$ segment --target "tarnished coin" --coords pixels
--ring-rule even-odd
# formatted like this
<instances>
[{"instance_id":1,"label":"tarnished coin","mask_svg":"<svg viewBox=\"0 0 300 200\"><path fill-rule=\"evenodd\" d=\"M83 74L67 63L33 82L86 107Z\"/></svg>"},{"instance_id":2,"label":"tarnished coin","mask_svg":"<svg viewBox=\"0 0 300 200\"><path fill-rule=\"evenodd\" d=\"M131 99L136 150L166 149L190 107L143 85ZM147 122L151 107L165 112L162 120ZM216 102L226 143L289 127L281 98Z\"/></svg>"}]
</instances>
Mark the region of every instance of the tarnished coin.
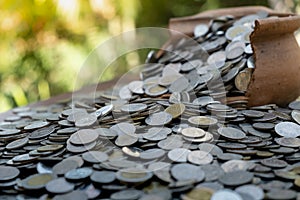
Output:
<instances>
[{"instance_id":1,"label":"tarnished coin","mask_svg":"<svg viewBox=\"0 0 300 200\"><path fill-rule=\"evenodd\" d=\"M48 136L55 131L55 128L52 126L48 126L50 127L46 127L35 130L29 134L29 139L33 140L38 139L44 138Z\"/></svg>"},{"instance_id":2,"label":"tarnished coin","mask_svg":"<svg viewBox=\"0 0 300 200\"><path fill-rule=\"evenodd\" d=\"M144 86L143 81L133 81L128 84L128 88L132 93L139 94L144 94L143 86L143 84Z\"/></svg>"},{"instance_id":3,"label":"tarnished coin","mask_svg":"<svg viewBox=\"0 0 300 200\"><path fill-rule=\"evenodd\" d=\"M218 63L222 63L225 62L226 58L226 54L225 51L218 51L216 52L215 52L208 57L207 62L208 64L212 65L216 64L214 65L218 65Z\"/></svg>"},{"instance_id":4,"label":"tarnished coin","mask_svg":"<svg viewBox=\"0 0 300 200\"><path fill-rule=\"evenodd\" d=\"M252 69L248 68L247 68L242 71L238 73L238 74L235 78L235 85L238 90L243 91L247 91L249 84L251 80L252 74Z\"/></svg>"},{"instance_id":5,"label":"tarnished coin","mask_svg":"<svg viewBox=\"0 0 300 200\"><path fill-rule=\"evenodd\" d=\"M188 119L188 122L194 125L195 125L206 128L210 126L216 125L215 124L219 121L216 119L211 117L205 116L193 116Z\"/></svg>"},{"instance_id":6,"label":"tarnished coin","mask_svg":"<svg viewBox=\"0 0 300 200\"><path fill-rule=\"evenodd\" d=\"M171 122L172 120L172 115L168 114L170 113L164 112L157 112L159 113L154 113L150 115L150 116L145 119L145 123L152 126L162 126Z\"/></svg>"},{"instance_id":7,"label":"tarnished coin","mask_svg":"<svg viewBox=\"0 0 300 200\"><path fill-rule=\"evenodd\" d=\"M181 92L188 88L189 84L189 83L188 79L183 76L179 78L172 83L169 88L169 91L173 93L174 92Z\"/></svg>"},{"instance_id":8,"label":"tarnished coin","mask_svg":"<svg viewBox=\"0 0 300 200\"><path fill-rule=\"evenodd\" d=\"M85 191L78 190L74 190L74 191L64 194L57 195L52 199L55 200L72 200L70 199L75 200L88 200L88 196Z\"/></svg>"},{"instance_id":9,"label":"tarnished coin","mask_svg":"<svg viewBox=\"0 0 300 200\"><path fill-rule=\"evenodd\" d=\"M45 127L49 125L49 122L43 121L36 121L24 127L24 130L33 130Z\"/></svg>"},{"instance_id":10,"label":"tarnished coin","mask_svg":"<svg viewBox=\"0 0 300 200\"><path fill-rule=\"evenodd\" d=\"M143 138L144 138L150 141L159 141L167 138L168 134L169 134L173 131L171 129L163 127L153 127L149 129L147 133L143 134Z\"/></svg>"},{"instance_id":11,"label":"tarnished coin","mask_svg":"<svg viewBox=\"0 0 300 200\"><path fill-rule=\"evenodd\" d=\"M115 200L134 200L139 198L140 196L141 198L142 193L141 191L134 189L127 189L125 190L119 191L112 194L111 193L110 199Z\"/></svg>"},{"instance_id":12,"label":"tarnished coin","mask_svg":"<svg viewBox=\"0 0 300 200\"><path fill-rule=\"evenodd\" d=\"M134 135L135 131L136 131L136 127L133 124L125 122L120 122L122 123L119 123L115 125L114 125L109 129L112 130L118 134L119 135Z\"/></svg>"},{"instance_id":13,"label":"tarnished coin","mask_svg":"<svg viewBox=\"0 0 300 200\"><path fill-rule=\"evenodd\" d=\"M149 96L151 97L155 97L160 96L168 92L168 89L164 87L157 85L152 85L154 86L150 86L145 89L145 93Z\"/></svg>"},{"instance_id":14,"label":"tarnished coin","mask_svg":"<svg viewBox=\"0 0 300 200\"><path fill-rule=\"evenodd\" d=\"M10 181L10 180L14 179L19 176L20 172L18 168L9 166L0 166L0 181L2 182L6 181Z\"/></svg>"},{"instance_id":15,"label":"tarnished coin","mask_svg":"<svg viewBox=\"0 0 300 200\"><path fill-rule=\"evenodd\" d=\"M251 118L260 118L264 116L264 113L262 111L250 110L243 110L242 113L244 116Z\"/></svg>"},{"instance_id":16,"label":"tarnished coin","mask_svg":"<svg viewBox=\"0 0 300 200\"><path fill-rule=\"evenodd\" d=\"M177 118L182 115L185 110L185 105L181 103L175 103L177 104L172 104L172 105L165 109L165 112L170 114L170 116L171 114L173 118Z\"/></svg>"},{"instance_id":17,"label":"tarnished coin","mask_svg":"<svg viewBox=\"0 0 300 200\"><path fill-rule=\"evenodd\" d=\"M82 156L83 160L89 163L100 163L106 161L108 159L108 155L106 153L99 151L89 151L82 154Z\"/></svg>"},{"instance_id":18,"label":"tarnished coin","mask_svg":"<svg viewBox=\"0 0 300 200\"><path fill-rule=\"evenodd\" d=\"M57 151L63 148L64 146L65 145L57 144L51 144L53 145L48 145L42 146L37 148L37 151L41 152L56 151Z\"/></svg>"},{"instance_id":19,"label":"tarnished coin","mask_svg":"<svg viewBox=\"0 0 300 200\"><path fill-rule=\"evenodd\" d=\"M24 146L28 143L29 139L26 137L24 138L23 138L13 141L8 144L7 144L5 148L9 150L18 149Z\"/></svg>"},{"instance_id":20,"label":"tarnished coin","mask_svg":"<svg viewBox=\"0 0 300 200\"><path fill-rule=\"evenodd\" d=\"M300 125L297 124L292 122L279 122L275 127L275 132L279 135L283 137L290 137L295 138L299 136L300 136Z\"/></svg>"},{"instance_id":21,"label":"tarnished coin","mask_svg":"<svg viewBox=\"0 0 300 200\"><path fill-rule=\"evenodd\" d=\"M74 188L74 184L71 183L66 181L64 178L58 178L50 181L46 184L46 190L51 193L56 194L60 194L69 192L73 190Z\"/></svg>"},{"instance_id":22,"label":"tarnished coin","mask_svg":"<svg viewBox=\"0 0 300 200\"><path fill-rule=\"evenodd\" d=\"M211 155L216 156L220 154L223 154L223 150L217 146L213 144L209 143L202 143L198 145L199 150L202 151L209 152Z\"/></svg>"},{"instance_id":23,"label":"tarnished coin","mask_svg":"<svg viewBox=\"0 0 300 200\"><path fill-rule=\"evenodd\" d=\"M237 192L241 194L243 193L246 194L250 195L253 199L254 200L260 200L264 199L264 192L259 186L248 184L250 185L245 185L237 187L235 190Z\"/></svg>"},{"instance_id":24,"label":"tarnished coin","mask_svg":"<svg viewBox=\"0 0 300 200\"><path fill-rule=\"evenodd\" d=\"M260 161L261 163L262 164L268 167L275 168L283 168L287 166L288 165L286 161L285 163L285 161L274 158L268 158L270 159L265 159Z\"/></svg>"},{"instance_id":25,"label":"tarnished coin","mask_svg":"<svg viewBox=\"0 0 300 200\"><path fill-rule=\"evenodd\" d=\"M49 173L43 173L41 174L34 174L28 177L22 181L22 185L25 189L30 190L38 190L44 188L47 183L56 178L55 177L53 174Z\"/></svg>"},{"instance_id":26,"label":"tarnished coin","mask_svg":"<svg viewBox=\"0 0 300 200\"><path fill-rule=\"evenodd\" d=\"M205 173L205 182L209 183L209 182L218 180L220 176L221 177L224 173L224 171L220 166L213 164L210 164L206 165L202 165L201 168Z\"/></svg>"},{"instance_id":27,"label":"tarnished coin","mask_svg":"<svg viewBox=\"0 0 300 200\"><path fill-rule=\"evenodd\" d=\"M286 200L295 199L297 195L297 193L295 191L286 189L285 190L281 189L276 189L276 188L271 190L266 194L267 198L277 200Z\"/></svg>"},{"instance_id":28,"label":"tarnished coin","mask_svg":"<svg viewBox=\"0 0 300 200\"><path fill-rule=\"evenodd\" d=\"M224 189L220 190L216 192L212 195L211 200L223 200L227 199L234 200L243 200L243 199L238 193L228 189Z\"/></svg>"},{"instance_id":29,"label":"tarnished coin","mask_svg":"<svg viewBox=\"0 0 300 200\"><path fill-rule=\"evenodd\" d=\"M195 26L194 31L194 36L197 37L201 37L203 36L208 32L209 28L206 24L199 24Z\"/></svg>"},{"instance_id":30,"label":"tarnished coin","mask_svg":"<svg viewBox=\"0 0 300 200\"><path fill-rule=\"evenodd\" d=\"M251 182L251 181L253 178L253 174L247 171L243 171L239 170L238 171L234 171L225 173L224 175L219 178L219 181L225 185L230 186L237 186L245 184Z\"/></svg>"},{"instance_id":31,"label":"tarnished coin","mask_svg":"<svg viewBox=\"0 0 300 200\"><path fill-rule=\"evenodd\" d=\"M150 149L144 151L140 153L140 157L141 159L150 160L160 158L165 155L166 151L162 149L154 148Z\"/></svg>"},{"instance_id":32,"label":"tarnished coin","mask_svg":"<svg viewBox=\"0 0 300 200\"><path fill-rule=\"evenodd\" d=\"M81 181L89 177L93 172L92 168L84 167L82 168L73 169L67 172L64 176L67 180L74 181Z\"/></svg>"},{"instance_id":33,"label":"tarnished coin","mask_svg":"<svg viewBox=\"0 0 300 200\"><path fill-rule=\"evenodd\" d=\"M87 115L75 121L75 126L79 128L82 128L89 127L96 124L97 122L97 117L94 115Z\"/></svg>"},{"instance_id":34,"label":"tarnished coin","mask_svg":"<svg viewBox=\"0 0 300 200\"><path fill-rule=\"evenodd\" d=\"M181 134L182 132L182 135L186 137L197 138L205 136L206 132L202 129L193 127L190 127L182 129Z\"/></svg>"},{"instance_id":35,"label":"tarnished coin","mask_svg":"<svg viewBox=\"0 0 300 200\"><path fill-rule=\"evenodd\" d=\"M228 28L225 34L225 35L228 40L232 40L237 37L241 36L247 32L253 31L251 30L252 29L243 25L235 25L237 26L233 26L229 28Z\"/></svg>"},{"instance_id":36,"label":"tarnished coin","mask_svg":"<svg viewBox=\"0 0 300 200\"><path fill-rule=\"evenodd\" d=\"M98 134L95 130L89 129L82 129L71 135L70 140L71 143L77 145L84 145L93 142L97 139L99 135Z\"/></svg>"},{"instance_id":37,"label":"tarnished coin","mask_svg":"<svg viewBox=\"0 0 300 200\"><path fill-rule=\"evenodd\" d=\"M115 172L109 171L94 171L90 178L91 178L92 181L97 184L97 183L100 184L105 184L112 183L116 178Z\"/></svg>"},{"instance_id":38,"label":"tarnished coin","mask_svg":"<svg viewBox=\"0 0 300 200\"><path fill-rule=\"evenodd\" d=\"M115 141L115 143L116 145L121 147L128 146L129 146L137 142L138 141L138 137L134 135L130 135L122 134L124 135L119 135Z\"/></svg>"},{"instance_id":39,"label":"tarnished coin","mask_svg":"<svg viewBox=\"0 0 300 200\"><path fill-rule=\"evenodd\" d=\"M275 124L271 123L263 123L260 122L256 123L252 124L252 125L255 129L264 131L273 130L275 126Z\"/></svg>"},{"instance_id":40,"label":"tarnished coin","mask_svg":"<svg viewBox=\"0 0 300 200\"><path fill-rule=\"evenodd\" d=\"M299 148L300 146L300 139L298 138L283 137L281 138L275 138L276 143L282 146L295 148Z\"/></svg>"},{"instance_id":41,"label":"tarnished coin","mask_svg":"<svg viewBox=\"0 0 300 200\"><path fill-rule=\"evenodd\" d=\"M173 149L182 147L183 143L184 142L177 137L169 137L164 140L159 141L157 145L158 145L159 148L166 150L171 150Z\"/></svg>"},{"instance_id":42,"label":"tarnished coin","mask_svg":"<svg viewBox=\"0 0 300 200\"><path fill-rule=\"evenodd\" d=\"M201 96L203 97L199 97L193 100L193 104L199 106L206 106L208 104L213 102L214 100L212 97L208 96Z\"/></svg>"},{"instance_id":43,"label":"tarnished coin","mask_svg":"<svg viewBox=\"0 0 300 200\"><path fill-rule=\"evenodd\" d=\"M192 70L193 69L198 68L196 67L201 67L203 64L203 62L199 59L195 60L192 60L187 62L182 65L181 66L180 70L183 72L188 72Z\"/></svg>"},{"instance_id":44,"label":"tarnished coin","mask_svg":"<svg viewBox=\"0 0 300 200\"><path fill-rule=\"evenodd\" d=\"M242 131L238 129L230 127L221 127L223 128L219 128L218 131L219 134L224 137L232 140L238 140L242 139L246 137L246 134Z\"/></svg>"},{"instance_id":45,"label":"tarnished coin","mask_svg":"<svg viewBox=\"0 0 300 200\"><path fill-rule=\"evenodd\" d=\"M131 104L126 104L121 107L121 109L123 112L132 113L137 112L141 112L145 110L146 110L147 106L146 104L140 103L133 103Z\"/></svg>"},{"instance_id":46,"label":"tarnished coin","mask_svg":"<svg viewBox=\"0 0 300 200\"><path fill-rule=\"evenodd\" d=\"M300 110L300 101L294 101L292 102L287 106L291 109L296 110Z\"/></svg>"},{"instance_id":47,"label":"tarnished coin","mask_svg":"<svg viewBox=\"0 0 300 200\"><path fill-rule=\"evenodd\" d=\"M196 182L199 182L205 179L205 174L203 170L199 167L191 164L183 163L181 164L177 164L172 166L171 171L172 176L177 180L179 181L183 181L192 180Z\"/></svg>"},{"instance_id":48,"label":"tarnished coin","mask_svg":"<svg viewBox=\"0 0 300 200\"><path fill-rule=\"evenodd\" d=\"M176 162L187 162L187 157L191 151L187 149L183 148L175 148L168 152L168 158L173 161Z\"/></svg>"},{"instance_id":49,"label":"tarnished coin","mask_svg":"<svg viewBox=\"0 0 300 200\"><path fill-rule=\"evenodd\" d=\"M294 121L298 123L299 125L300 123L300 111L298 110L293 110L291 114L292 117Z\"/></svg>"},{"instance_id":50,"label":"tarnished coin","mask_svg":"<svg viewBox=\"0 0 300 200\"><path fill-rule=\"evenodd\" d=\"M210 200L212 195L213 195L214 191L212 189L206 188L202 187L204 188L199 187L201 188L195 188L191 190L191 191L184 195L182 197L183 200L200 200L198 199L205 200Z\"/></svg>"},{"instance_id":51,"label":"tarnished coin","mask_svg":"<svg viewBox=\"0 0 300 200\"><path fill-rule=\"evenodd\" d=\"M127 168L119 170L116 174L116 178L120 181L127 183L142 183L147 181L152 178L153 174L153 173L148 171L148 170L142 168L138 168L132 167L134 168Z\"/></svg>"},{"instance_id":52,"label":"tarnished coin","mask_svg":"<svg viewBox=\"0 0 300 200\"><path fill-rule=\"evenodd\" d=\"M52 169L54 174L58 175L60 175L58 176L63 175L69 171L73 169L76 169L78 167L78 163L74 160L70 160L66 159L67 160L63 160L55 165L54 165Z\"/></svg>"},{"instance_id":53,"label":"tarnished coin","mask_svg":"<svg viewBox=\"0 0 300 200\"><path fill-rule=\"evenodd\" d=\"M196 150L195 151L191 151L188 155L187 157L188 161L194 164L199 165L205 165L210 164L213 160L213 156L209 153L204 151Z\"/></svg>"}]
</instances>

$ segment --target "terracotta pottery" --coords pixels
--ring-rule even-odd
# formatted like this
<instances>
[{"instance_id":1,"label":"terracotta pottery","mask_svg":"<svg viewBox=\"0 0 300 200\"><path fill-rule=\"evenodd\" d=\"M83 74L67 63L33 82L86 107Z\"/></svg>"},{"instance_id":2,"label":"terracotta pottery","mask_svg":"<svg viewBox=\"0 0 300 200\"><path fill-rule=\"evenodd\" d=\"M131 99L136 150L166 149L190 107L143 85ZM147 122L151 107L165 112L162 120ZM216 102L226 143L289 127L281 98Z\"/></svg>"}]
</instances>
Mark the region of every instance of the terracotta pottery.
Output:
<instances>
[{"instance_id":1,"label":"terracotta pottery","mask_svg":"<svg viewBox=\"0 0 300 200\"><path fill-rule=\"evenodd\" d=\"M247 15L256 13L260 11L264 11L268 12L270 16L279 16L279 18L272 18L257 20L255 23L255 28L250 37L252 48L254 52L255 67L250 84L246 93L249 101L248 106L255 106L273 103L281 106L285 106L290 102L300 96L300 50L297 42L294 33L300 26L300 16L289 13L279 13L265 7L257 6L253 6L249 7L243 7L229 8L207 11L191 16L179 18L174 18L170 19L169 26L170 29L192 36L194 28L198 23L209 23L210 20L218 16L227 15L232 15L238 18ZM176 32L172 32L171 38L176 38Z\"/></svg>"}]
</instances>

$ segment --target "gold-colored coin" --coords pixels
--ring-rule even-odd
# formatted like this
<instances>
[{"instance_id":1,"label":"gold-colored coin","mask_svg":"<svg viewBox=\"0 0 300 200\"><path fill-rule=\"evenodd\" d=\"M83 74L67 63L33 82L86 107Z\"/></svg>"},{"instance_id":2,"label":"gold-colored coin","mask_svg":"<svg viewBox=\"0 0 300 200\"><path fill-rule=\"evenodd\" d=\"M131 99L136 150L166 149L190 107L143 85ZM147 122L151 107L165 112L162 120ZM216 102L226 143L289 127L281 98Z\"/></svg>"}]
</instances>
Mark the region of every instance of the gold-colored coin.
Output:
<instances>
[{"instance_id":1,"label":"gold-colored coin","mask_svg":"<svg viewBox=\"0 0 300 200\"><path fill-rule=\"evenodd\" d=\"M176 118L177 118L181 115L182 115L185 110L185 105L181 103L177 103L175 104L174 104L165 109L165 112L169 113L170 114L171 114L173 119Z\"/></svg>"},{"instance_id":2,"label":"gold-colored coin","mask_svg":"<svg viewBox=\"0 0 300 200\"><path fill-rule=\"evenodd\" d=\"M206 188L196 188L192 190L186 194L182 196L182 199L185 200L210 200L212 195L213 195L214 191L212 189Z\"/></svg>"},{"instance_id":3,"label":"gold-colored coin","mask_svg":"<svg viewBox=\"0 0 300 200\"><path fill-rule=\"evenodd\" d=\"M253 69L247 68L245 69L238 74L235 79L235 85L238 90L243 91L247 91L249 84L251 80L252 74L252 70Z\"/></svg>"}]
</instances>

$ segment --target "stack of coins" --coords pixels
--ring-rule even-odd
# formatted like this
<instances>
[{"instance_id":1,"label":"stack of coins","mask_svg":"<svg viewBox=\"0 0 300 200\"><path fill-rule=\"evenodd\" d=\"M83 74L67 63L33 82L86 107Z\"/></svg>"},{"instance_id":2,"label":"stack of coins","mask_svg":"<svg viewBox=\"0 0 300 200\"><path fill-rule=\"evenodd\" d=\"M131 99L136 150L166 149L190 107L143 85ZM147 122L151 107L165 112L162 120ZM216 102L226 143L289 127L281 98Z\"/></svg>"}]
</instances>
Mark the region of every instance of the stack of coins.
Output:
<instances>
[{"instance_id":1,"label":"stack of coins","mask_svg":"<svg viewBox=\"0 0 300 200\"><path fill-rule=\"evenodd\" d=\"M25 107L12 109L13 115L0 122L0 179L1 199L81 199L144 200L151 199L166 200L173 199L196 200L249 199L253 200L268 199L300 199L300 101L291 102L285 109L274 104L246 108L247 100L243 95L247 88L254 66L249 35L253 29L254 20L268 17L265 12L255 14L236 19L231 16L224 16L213 19L209 25L201 24L195 27L194 42L190 43L184 38L170 45L167 52L157 59L152 51L148 57L146 66L141 72L141 81L135 81L116 89L95 93L91 99L87 96L57 103L44 107ZM237 97L235 101L225 103L220 100L226 97Z\"/></svg>"}]
</instances>

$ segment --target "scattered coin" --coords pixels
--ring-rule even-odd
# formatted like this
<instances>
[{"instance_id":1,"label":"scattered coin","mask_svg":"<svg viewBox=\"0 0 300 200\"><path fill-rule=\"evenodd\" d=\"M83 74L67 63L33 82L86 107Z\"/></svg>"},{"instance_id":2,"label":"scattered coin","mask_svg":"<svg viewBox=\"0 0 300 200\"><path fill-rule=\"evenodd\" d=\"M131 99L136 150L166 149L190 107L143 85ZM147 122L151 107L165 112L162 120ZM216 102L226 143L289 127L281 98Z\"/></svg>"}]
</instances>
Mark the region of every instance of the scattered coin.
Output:
<instances>
[{"instance_id":1,"label":"scattered coin","mask_svg":"<svg viewBox=\"0 0 300 200\"><path fill-rule=\"evenodd\" d=\"M279 122L275 127L275 132L279 135L283 137L290 137L294 138L300 136L300 125L296 124L292 122Z\"/></svg>"},{"instance_id":2,"label":"scattered coin","mask_svg":"<svg viewBox=\"0 0 300 200\"><path fill-rule=\"evenodd\" d=\"M70 192L74 189L74 184L68 182L63 178L58 178L50 181L46 184L46 190L51 193L56 194L60 194Z\"/></svg>"},{"instance_id":3,"label":"scattered coin","mask_svg":"<svg viewBox=\"0 0 300 200\"><path fill-rule=\"evenodd\" d=\"M44 188L47 183L56 178L55 177L53 174L49 173L43 173L41 174L36 174L29 176L25 179L22 182L22 186L27 190L38 190Z\"/></svg>"},{"instance_id":4,"label":"scattered coin","mask_svg":"<svg viewBox=\"0 0 300 200\"><path fill-rule=\"evenodd\" d=\"M224 137L232 140L240 140L246 137L246 134L242 131L238 129L230 127L221 127L223 128L219 128L218 131L219 134Z\"/></svg>"}]
</instances>

